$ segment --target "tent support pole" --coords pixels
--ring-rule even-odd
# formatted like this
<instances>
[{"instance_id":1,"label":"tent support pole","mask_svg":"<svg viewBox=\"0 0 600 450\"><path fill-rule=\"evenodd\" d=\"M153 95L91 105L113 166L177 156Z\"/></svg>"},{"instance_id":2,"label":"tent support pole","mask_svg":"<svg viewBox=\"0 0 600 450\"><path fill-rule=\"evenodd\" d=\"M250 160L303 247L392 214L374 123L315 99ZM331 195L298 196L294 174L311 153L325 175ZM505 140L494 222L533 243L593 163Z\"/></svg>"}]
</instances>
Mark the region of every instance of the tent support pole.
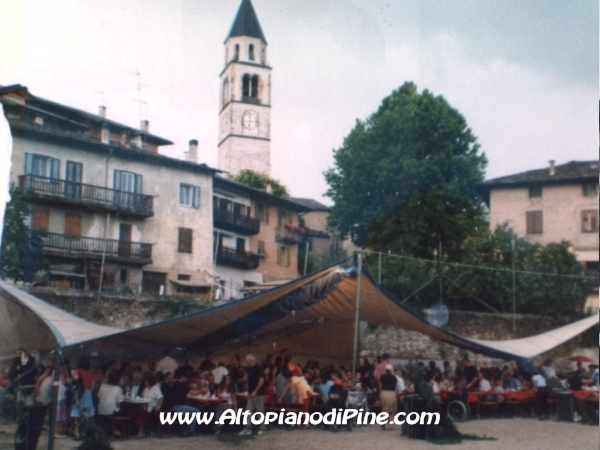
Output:
<instances>
[{"instance_id":1,"label":"tent support pole","mask_svg":"<svg viewBox=\"0 0 600 450\"><path fill-rule=\"evenodd\" d=\"M56 420L57 409L58 405L59 381L59 375L61 366L61 362L62 356L60 347L56 351L55 360L55 364L52 388L52 401L50 405L49 417L48 422L48 431L47 450L54 450L54 435Z\"/></svg>"},{"instance_id":2,"label":"tent support pole","mask_svg":"<svg viewBox=\"0 0 600 450\"><path fill-rule=\"evenodd\" d=\"M357 279L356 304L355 311L354 341L353 350L352 373L352 388L355 388L356 383L355 378L357 367L358 352L359 342L359 333L360 319L359 314L360 310L361 290L362 266L362 254L359 252L357 256L357 272L358 270Z\"/></svg>"}]
</instances>

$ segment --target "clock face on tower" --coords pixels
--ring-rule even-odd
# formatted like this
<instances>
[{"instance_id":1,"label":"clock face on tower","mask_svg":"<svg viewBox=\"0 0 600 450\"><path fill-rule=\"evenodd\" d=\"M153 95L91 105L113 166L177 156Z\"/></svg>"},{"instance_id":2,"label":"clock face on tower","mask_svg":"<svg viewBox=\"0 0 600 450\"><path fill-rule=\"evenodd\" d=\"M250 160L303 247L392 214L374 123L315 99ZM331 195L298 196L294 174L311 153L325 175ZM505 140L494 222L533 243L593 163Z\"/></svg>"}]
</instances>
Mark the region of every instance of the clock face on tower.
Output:
<instances>
[{"instance_id":1,"label":"clock face on tower","mask_svg":"<svg viewBox=\"0 0 600 450\"><path fill-rule=\"evenodd\" d=\"M244 112L242 119L242 126L244 133L254 135L258 135L258 129L259 121L258 114L252 110L248 110Z\"/></svg>"}]
</instances>

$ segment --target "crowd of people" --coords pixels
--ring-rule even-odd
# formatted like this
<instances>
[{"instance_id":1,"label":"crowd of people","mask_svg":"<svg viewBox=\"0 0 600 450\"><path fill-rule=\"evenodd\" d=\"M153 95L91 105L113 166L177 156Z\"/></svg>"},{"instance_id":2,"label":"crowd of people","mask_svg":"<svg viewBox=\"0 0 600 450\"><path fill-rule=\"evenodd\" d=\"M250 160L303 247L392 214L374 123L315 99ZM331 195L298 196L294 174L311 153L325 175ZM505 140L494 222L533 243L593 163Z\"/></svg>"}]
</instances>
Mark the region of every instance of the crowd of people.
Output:
<instances>
[{"instance_id":1,"label":"crowd of people","mask_svg":"<svg viewBox=\"0 0 600 450\"><path fill-rule=\"evenodd\" d=\"M93 364L90 356L80 356L74 366L65 358L57 369L53 358L41 364L25 350L21 350L11 365L4 369L0 377L0 391L15 399L20 396L25 404L35 404L50 408L53 394L52 389L54 377L58 378L58 400L54 433L56 438L71 436L75 439L81 438L83 420L90 418L103 419L117 415L128 417L137 436L146 436L158 427L158 413L163 412L214 412L217 421L226 410L242 408L255 412L265 412L265 407L293 405L303 412L311 410L327 411L349 407L377 408L394 415L401 406L403 395L421 391L420 382L424 381L435 395L451 391L462 397L475 390L500 395L504 392L514 390L534 391L540 418L548 417L547 399L551 389L581 390L585 386L598 386L598 365L591 364L587 370L580 365L569 373L560 372L552 360L548 360L536 370L510 365L477 368L467 357L453 370L449 361L444 361L440 367L435 362L411 364L406 367L394 366L389 355L384 354L371 361L367 359L357 368L354 378L349 367L331 365L325 366L311 359L301 366L285 348L277 355L268 355L259 363L253 355L231 355L227 361L217 361L210 351L199 365L179 364L166 349L161 360L137 364L112 360L102 364ZM197 423L193 422L180 431L186 436L196 433ZM239 434L252 434L251 425L247 425ZM218 435L221 425L216 425L210 430ZM259 425L257 434L264 434L264 425ZM3 412L14 415L14 407ZM22 386L18 394L15 386Z\"/></svg>"}]
</instances>

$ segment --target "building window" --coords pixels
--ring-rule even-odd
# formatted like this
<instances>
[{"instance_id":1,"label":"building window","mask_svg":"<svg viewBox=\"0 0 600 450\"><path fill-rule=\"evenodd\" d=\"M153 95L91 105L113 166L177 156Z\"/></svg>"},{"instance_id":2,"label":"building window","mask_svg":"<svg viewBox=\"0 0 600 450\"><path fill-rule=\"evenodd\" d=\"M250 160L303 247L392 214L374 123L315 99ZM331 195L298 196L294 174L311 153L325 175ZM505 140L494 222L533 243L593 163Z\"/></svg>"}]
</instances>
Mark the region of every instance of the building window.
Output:
<instances>
[{"instance_id":1,"label":"building window","mask_svg":"<svg viewBox=\"0 0 600 450\"><path fill-rule=\"evenodd\" d=\"M526 234L539 234L543 233L543 213L540 209L536 211L526 211Z\"/></svg>"},{"instance_id":2,"label":"building window","mask_svg":"<svg viewBox=\"0 0 600 450\"><path fill-rule=\"evenodd\" d=\"M253 44L249 44L248 49L248 58L250 61L254 61L255 60L254 51L254 46Z\"/></svg>"},{"instance_id":3,"label":"building window","mask_svg":"<svg viewBox=\"0 0 600 450\"><path fill-rule=\"evenodd\" d=\"M289 267L290 265L290 247L280 246L278 249L277 260L277 264L282 267Z\"/></svg>"},{"instance_id":4,"label":"building window","mask_svg":"<svg viewBox=\"0 0 600 450\"><path fill-rule=\"evenodd\" d=\"M543 197L542 196L542 186L539 185L529 186L529 198Z\"/></svg>"},{"instance_id":5,"label":"building window","mask_svg":"<svg viewBox=\"0 0 600 450\"><path fill-rule=\"evenodd\" d=\"M182 274L178 274L177 276L177 280L182 281L190 281L191 277L190 275Z\"/></svg>"},{"instance_id":6,"label":"building window","mask_svg":"<svg viewBox=\"0 0 600 450\"><path fill-rule=\"evenodd\" d=\"M239 58L239 44L235 44L234 49L233 60L236 60L236 62Z\"/></svg>"},{"instance_id":7,"label":"building window","mask_svg":"<svg viewBox=\"0 0 600 450\"><path fill-rule=\"evenodd\" d=\"M25 153L25 166L24 170L25 174L37 175L37 176L55 179L59 179L60 171L60 161L59 159L37 154Z\"/></svg>"},{"instance_id":8,"label":"building window","mask_svg":"<svg viewBox=\"0 0 600 450\"><path fill-rule=\"evenodd\" d=\"M266 255L265 245L265 241L259 240L258 239L257 246L257 252L263 255Z\"/></svg>"},{"instance_id":9,"label":"building window","mask_svg":"<svg viewBox=\"0 0 600 450\"><path fill-rule=\"evenodd\" d=\"M592 233L598 231L598 210L583 210L581 213L581 231L584 233Z\"/></svg>"},{"instance_id":10,"label":"building window","mask_svg":"<svg viewBox=\"0 0 600 450\"><path fill-rule=\"evenodd\" d=\"M258 75L254 75L244 74L242 80L242 93L243 97L248 98L258 98L258 82L259 78Z\"/></svg>"},{"instance_id":11,"label":"building window","mask_svg":"<svg viewBox=\"0 0 600 450\"><path fill-rule=\"evenodd\" d=\"M192 229L184 228L178 228L178 252L183 253L192 253L192 249L193 231Z\"/></svg>"},{"instance_id":12,"label":"building window","mask_svg":"<svg viewBox=\"0 0 600 450\"><path fill-rule=\"evenodd\" d=\"M586 197L596 197L598 194L598 183L585 183L582 185L583 189L583 195Z\"/></svg>"},{"instance_id":13,"label":"building window","mask_svg":"<svg viewBox=\"0 0 600 450\"><path fill-rule=\"evenodd\" d=\"M281 227L286 225L291 225L292 223L292 215L290 212L283 210L279 210L278 213L278 226Z\"/></svg>"},{"instance_id":14,"label":"building window","mask_svg":"<svg viewBox=\"0 0 600 450\"><path fill-rule=\"evenodd\" d=\"M128 270L123 268L119 270L119 280L121 284L126 284L128 281Z\"/></svg>"},{"instance_id":15,"label":"building window","mask_svg":"<svg viewBox=\"0 0 600 450\"><path fill-rule=\"evenodd\" d=\"M180 185L179 201L180 205L195 208L200 208L200 187L182 183Z\"/></svg>"},{"instance_id":16,"label":"building window","mask_svg":"<svg viewBox=\"0 0 600 450\"><path fill-rule=\"evenodd\" d=\"M261 223L268 224L269 222L269 210L267 205L260 203L257 206L258 214L257 212L257 217L260 221Z\"/></svg>"},{"instance_id":17,"label":"building window","mask_svg":"<svg viewBox=\"0 0 600 450\"><path fill-rule=\"evenodd\" d=\"M222 92L222 107L224 107L229 101L229 80L227 76L223 81Z\"/></svg>"},{"instance_id":18,"label":"building window","mask_svg":"<svg viewBox=\"0 0 600 450\"><path fill-rule=\"evenodd\" d=\"M236 238L236 249L237 253L243 254L245 251L245 239L243 238L238 238L240 237Z\"/></svg>"},{"instance_id":19,"label":"building window","mask_svg":"<svg viewBox=\"0 0 600 450\"><path fill-rule=\"evenodd\" d=\"M49 231L49 210L34 209L32 212L31 228L34 230L38 230Z\"/></svg>"}]
</instances>

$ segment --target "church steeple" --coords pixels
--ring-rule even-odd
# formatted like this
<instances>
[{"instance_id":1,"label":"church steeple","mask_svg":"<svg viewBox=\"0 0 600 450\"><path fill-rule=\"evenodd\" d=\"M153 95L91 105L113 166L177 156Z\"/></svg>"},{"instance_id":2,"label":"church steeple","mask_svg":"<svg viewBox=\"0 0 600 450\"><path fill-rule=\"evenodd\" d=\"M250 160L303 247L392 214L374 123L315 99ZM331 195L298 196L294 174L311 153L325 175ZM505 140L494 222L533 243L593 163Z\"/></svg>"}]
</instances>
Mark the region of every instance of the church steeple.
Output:
<instances>
[{"instance_id":1,"label":"church steeple","mask_svg":"<svg viewBox=\"0 0 600 450\"><path fill-rule=\"evenodd\" d=\"M250 0L242 0L241 4L225 42L225 66L220 75L221 81L221 100L219 138L219 154L218 167L234 175L245 169L249 169L270 176L270 121L271 99L271 68L267 62L267 43Z\"/></svg>"},{"instance_id":2,"label":"church steeple","mask_svg":"<svg viewBox=\"0 0 600 450\"><path fill-rule=\"evenodd\" d=\"M232 37L243 36L258 38L265 44L268 44L262 30L254 9L250 0L242 0L241 4L225 42Z\"/></svg>"}]
</instances>

